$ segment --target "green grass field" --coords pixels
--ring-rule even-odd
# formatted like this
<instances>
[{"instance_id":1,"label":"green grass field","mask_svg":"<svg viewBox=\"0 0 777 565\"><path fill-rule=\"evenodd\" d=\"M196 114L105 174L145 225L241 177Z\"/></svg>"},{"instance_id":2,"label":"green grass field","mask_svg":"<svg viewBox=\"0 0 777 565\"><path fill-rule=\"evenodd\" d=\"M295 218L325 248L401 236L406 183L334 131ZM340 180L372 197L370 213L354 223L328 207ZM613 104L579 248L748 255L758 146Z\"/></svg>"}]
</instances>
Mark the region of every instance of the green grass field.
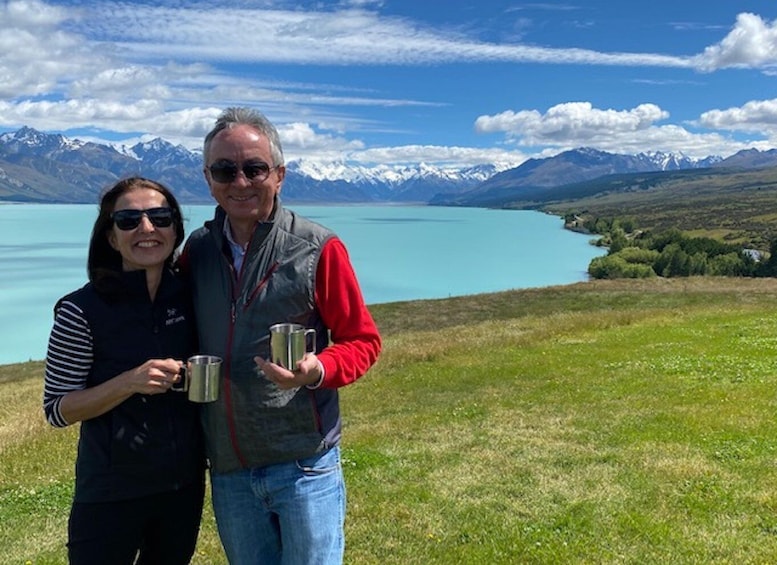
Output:
<instances>
[{"instance_id":1,"label":"green grass field","mask_svg":"<svg viewBox=\"0 0 777 565\"><path fill-rule=\"evenodd\" d=\"M611 281L438 300L376 305L372 309L385 338L384 355L366 377L342 391L344 423L343 454L348 493L346 564L680 563L775 563L777 554L777 279L701 279ZM77 429L55 430L44 424L41 408L42 362L0 367L0 539L4 564L65 564L65 538ZM194 564L225 564L208 503Z\"/></svg>"}]
</instances>

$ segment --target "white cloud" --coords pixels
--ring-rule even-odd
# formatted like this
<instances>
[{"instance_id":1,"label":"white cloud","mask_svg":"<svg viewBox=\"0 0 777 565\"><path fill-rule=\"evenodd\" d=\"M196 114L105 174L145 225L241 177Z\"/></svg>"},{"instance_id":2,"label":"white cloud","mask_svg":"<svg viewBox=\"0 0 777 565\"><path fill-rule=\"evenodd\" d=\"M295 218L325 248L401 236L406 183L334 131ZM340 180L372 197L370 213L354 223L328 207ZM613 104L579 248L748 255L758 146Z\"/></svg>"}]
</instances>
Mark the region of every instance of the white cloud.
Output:
<instances>
[{"instance_id":1,"label":"white cloud","mask_svg":"<svg viewBox=\"0 0 777 565\"><path fill-rule=\"evenodd\" d=\"M766 22L755 13L738 14L734 27L721 42L707 47L696 56L685 57L651 53L604 52L577 48L556 48L522 44L481 42L452 29L428 27L405 18L384 16L368 8L380 2L354 0L346 4L334 4L332 8L308 11L254 8L215 3L203 4L195 2L178 6L105 2L94 2L88 6L89 18L73 14L68 27L96 45L134 61L180 60L350 65L388 64L413 65L487 61L663 67L668 68L696 68L707 71L730 67L769 68L777 64L777 22ZM246 21L260 22L260 32L248 31ZM13 3L43 5L34 0ZM54 16L47 19L51 26L59 22ZM239 41L222 41L237 34Z\"/></svg>"},{"instance_id":2,"label":"white cloud","mask_svg":"<svg viewBox=\"0 0 777 565\"><path fill-rule=\"evenodd\" d=\"M59 84L71 77L88 72L98 59L87 50L80 38L57 28L65 19L65 11L34 0L8 1L0 7L0 97L7 99L45 94L57 89Z\"/></svg>"},{"instance_id":3,"label":"white cloud","mask_svg":"<svg viewBox=\"0 0 777 565\"><path fill-rule=\"evenodd\" d=\"M0 102L0 114L6 124L21 121L28 124L34 124L42 122L49 124L49 129L65 129L75 123L104 123L108 126L114 126L123 120L139 121L145 118L156 117L161 109L160 104L153 100L139 100L132 104L127 104L111 101L89 99L77 101L73 100L65 101L24 101L14 105L4 102Z\"/></svg>"},{"instance_id":4,"label":"white cloud","mask_svg":"<svg viewBox=\"0 0 777 565\"><path fill-rule=\"evenodd\" d=\"M36 0L7 0L1 13L4 26L25 28L38 27L42 26L47 28L58 24L64 20L66 16L66 11L62 8L55 6Z\"/></svg>"},{"instance_id":5,"label":"white cloud","mask_svg":"<svg viewBox=\"0 0 777 565\"><path fill-rule=\"evenodd\" d=\"M721 110L716 109L705 112L701 115L699 122L705 127L715 129L735 131L762 132L767 131L777 135L777 99L750 101L742 106Z\"/></svg>"},{"instance_id":6,"label":"white cloud","mask_svg":"<svg viewBox=\"0 0 777 565\"><path fill-rule=\"evenodd\" d=\"M278 130L284 150L284 155L287 161L304 157L323 156L328 160L341 160L344 153L364 148L363 142L356 140L350 140L328 134L318 133L307 123L296 122L279 126Z\"/></svg>"},{"instance_id":7,"label":"white cloud","mask_svg":"<svg viewBox=\"0 0 777 565\"><path fill-rule=\"evenodd\" d=\"M96 45L103 44L123 52L125 57L134 60L151 60L168 59L340 65L418 65L434 63L493 61L514 62L539 62L551 64L579 63L583 64L688 67L691 63L685 58L649 53L605 53L583 49L561 49L531 46L512 43L504 44L481 42L463 35L457 31L425 26L404 18L382 16L377 12L364 9L341 9L312 11L290 10L235 9L230 6L200 6L195 3L187 8L96 2L89 6L90 17L76 20L71 24L85 37L89 37ZM257 32L246 28L247 22L262 22ZM238 33L239 41L224 41L223 37L233 37Z\"/></svg>"},{"instance_id":8,"label":"white cloud","mask_svg":"<svg viewBox=\"0 0 777 565\"><path fill-rule=\"evenodd\" d=\"M181 5L108 2L81 3L79 9L52 7L36 0L13 0L0 9L4 32L0 45L0 77L7 70L18 70L23 62L40 64L48 61L62 68L58 74L55 68L48 68L45 76L72 75L79 70L85 75L110 69L144 65L165 64L169 61L321 64L344 65L368 65L373 64L414 65L488 61L569 64L687 67L691 63L685 58L646 53L606 53L583 49L561 49L509 43L480 42L453 30L424 26L404 18L383 16L367 9L335 9L315 11L289 10L264 10L218 3ZM34 93L32 77L26 77L27 90ZM247 26L246 22L256 22L256 26ZM239 40L224 41L225 36Z\"/></svg>"},{"instance_id":9,"label":"white cloud","mask_svg":"<svg viewBox=\"0 0 777 565\"><path fill-rule=\"evenodd\" d=\"M0 126L13 127L20 123L45 131L65 131L79 127L79 124L100 124L93 129L135 135L141 132L152 132L153 137L161 137L173 143L180 143L191 149L200 147L204 135L212 126L221 109L218 107L185 109L176 111L164 111L159 101L147 99L138 100L131 104L121 102L96 99L53 101L26 101L16 104L0 101Z\"/></svg>"},{"instance_id":10,"label":"white cloud","mask_svg":"<svg viewBox=\"0 0 777 565\"><path fill-rule=\"evenodd\" d=\"M521 147L547 147L559 151L581 147L589 147L616 153L636 153L646 151L681 152L692 157L701 158L711 155L727 156L741 149L753 147L764 149L771 148L769 141L737 141L716 132L694 132L676 124L656 125L659 121L667 119L670 115L655 104L642 104L629 110L598 109L588 102L576 102L556 105L548 109L544 114L536 110L527 110L516 112L510 110L494 115L479 116L475 122L475 130L480 134L503 133L507 141ZM704 115L702 125L716 129L735 129L724 126L723 120L713 123L713 116ZM765 128L765 122L761 122L760 132ZM760 131L754 126L750 131Z\"/></svg>"},{"instance_id":11,"label":"white cloud","mask_svg":"<svg viewBox=\"0 0 777 565\"><path fill-rule=\"evenodd\" d=\"M478 164L494 164L513 167L518 166L529 157L521 151L513 151L501 149L448 146L418 145L406 145L404 146L369 148L361 151L352 152L348 155L349 159L369 164L378 163L401 163L410 164L422 162L463 166Z\"/></svg>"},{"instance_id":12,"label":"white cloud","mask_svg":"<svg viewBox=\"0 0 777 565\"><path fill-rule=\"evenodd\" d=\"M153 68L134 65L128 67L106 69L89 76L76 80L67 92L73 96L94 96L98 95L121 98L126 98L128 91L131 91L134 97L144 97L151 93L156 98L169 98L169 88L161 83L162 77Z\"/></svg>"},{"instance_id":13,"label":"white cloud","mask_svg":"<svg viewBox=\"0 0 777 565\"><path fill-rule=\"evenodd\" d=\"M318 11L258 9L256 1L224 0L131 3L89 0L59 6L35 0L8 0L0 6L0 127L28 126L44 130L85 129L161 137L196 149L222 107L229 105L259 105L279 126L289 158L318 155L378 162L406 161L523 161L525 153L497 147L487 149L425 145L371 148L357 136L362 132L400 130L389 118L366 117L351 110L377 107L434 109L445 102L385 96L382 92L349 85L286 82L257 72L233 72L235 64L257 69L266 64L379 65L407 66L492 62L682 68L710 70L731 67L758 68L769 74L777 67L777 24L748 13L740 14L728 36L693 58L647 53L604 52L575 48L562 49L510 42L483 42L458 30L430 26L405 18L380 15L381 0L344 0L334 3L319 3ZM716 133L698 134L678 125L657 125L670 114L656 104L644 104L628 109L599 109L586 102L568 102L545 110L511 110L478 118L474 126L479 133L502 133L510 144L541 151L585 145L619 151L638 146L710 153L732 141ZM735 109L706 111L697 124L703 127L731 131L774 132L771 101L754 101Z\"/></svg>"},{"instance_id":14,"label":"white cloud","mask_svg":"<svg viewBox=\"0 0 777 565\"><path fill-rule=\"evenodd\" d=\"M767 68L777 66L777 20L770 23L764 21L760 16L750 13L742 13L737 16L735 26L723 40L717 44L707 47L702 54L696 58L696 64L701 70L708 71L731 67L752 68Z\"/></svg>"},{"instance_id":15,"label":"white cloud","mask_svg":"<svg viewBox=\"0 0 777 565\"><path fill-rule=\"evenodd\" d=\"M586 142L598 137L627 134L632 135L636 132L647 128L657 121L668 118L669 114L654 104L642 104L630 110L596 109L588 102L571 102L550 107L544 115L536 110L513 111L509 110L493 116L479 116L475 122L475 130L480 133L504 132L509 139L517 141L523 145L535 145Z\"/></svg>"}]
</instances>

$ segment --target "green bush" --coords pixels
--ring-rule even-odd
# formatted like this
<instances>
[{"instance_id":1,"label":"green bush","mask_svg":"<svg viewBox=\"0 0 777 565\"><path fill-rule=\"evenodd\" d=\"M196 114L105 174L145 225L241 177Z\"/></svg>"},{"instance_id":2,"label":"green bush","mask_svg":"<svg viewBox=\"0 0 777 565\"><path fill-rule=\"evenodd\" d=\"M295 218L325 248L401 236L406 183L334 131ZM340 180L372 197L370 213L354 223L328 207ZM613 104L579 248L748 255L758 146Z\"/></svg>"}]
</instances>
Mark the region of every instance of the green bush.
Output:
<instances>
[{"instance_id":1,"label":"green bush","mask_svg":"<svg viewBox=\"0 0 777 565\"><path fill-rule=\"evenodd\" d=\"M645 249L637 247L627 247L616 253L619 256L629 263L644 264L652 266L658 257L660 252L650 249Z\"/></svg>"},{"instance_id":2,"label":"green bush","mask_svg":"<svg viewBox=\"0 0 777 565\"><path fill-rule=\"evenodd\" d=\"M773 264L761 265L740 246L726 243L707 237L690 237L675 228L657 232L641 232L629 238L618 220L607 220L598 218L593 226L598 230L604 230L598 244L609 247L608 256L593 259L587 272L594 278L643 278L658 275L665 277L681 277L710 275L721 276L770 276L777 271Z\"/></svg>"},{"instance_id":3,"label":"green bush","mask_svg":"<svg viewBox=\"0 0 777 565\"><path fill-rule=\"evenodd\" d=\"M589 264L588 272L593 278L602 279L629 278L646 278L655 276L656 274L651 266L647 264L627 261L621 254L614 254L596 258Z\"/></svg>"}]
</instances>

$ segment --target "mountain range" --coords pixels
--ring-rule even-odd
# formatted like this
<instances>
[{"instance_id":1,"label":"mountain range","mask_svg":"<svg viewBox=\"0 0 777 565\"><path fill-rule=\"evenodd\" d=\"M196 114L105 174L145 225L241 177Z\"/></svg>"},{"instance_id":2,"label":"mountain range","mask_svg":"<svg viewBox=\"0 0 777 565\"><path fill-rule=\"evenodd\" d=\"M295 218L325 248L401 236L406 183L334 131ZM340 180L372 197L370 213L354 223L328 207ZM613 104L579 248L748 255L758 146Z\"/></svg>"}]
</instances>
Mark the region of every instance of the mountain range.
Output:
<instances>
[{"instance_id":1,"label":"mountain range","mask_svg":"<svg viewBox=\"0 0 777 565\"><path fill-rule=\"evenodd\" d=\"M551 189L608 175L657 171L673 171L727 167L748 169L777 166L777 151L745 150L726 158L711 156L704 159L691 159L682 155L655 152L632 155L613 154L588 148L578 148L544 159L530 159L517 167L507 169L489 165L453 169L437 167L422 163L416 165L364 167L341 162L324 164L303 160L288 162L282 195L286 203L427 203L441 205L491 206L512 200L540 199ZM145 176L159 181L171 188L182 203L208 204L213 202L202 174L202 155L160 139L131 146L114 146L76 140L23 127L17 131L0 134L0 201L39 203L96 203L101 192L121 178L133 175Z\"/></svg>"}]
</instances>

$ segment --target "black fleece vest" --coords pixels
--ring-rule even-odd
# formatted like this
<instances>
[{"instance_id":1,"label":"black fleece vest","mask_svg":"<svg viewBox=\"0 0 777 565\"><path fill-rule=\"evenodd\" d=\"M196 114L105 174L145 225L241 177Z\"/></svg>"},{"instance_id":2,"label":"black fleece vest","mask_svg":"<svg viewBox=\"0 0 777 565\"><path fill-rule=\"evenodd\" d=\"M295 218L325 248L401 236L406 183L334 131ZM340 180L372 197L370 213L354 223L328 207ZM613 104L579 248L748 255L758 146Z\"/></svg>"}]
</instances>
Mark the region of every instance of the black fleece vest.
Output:
<instances>
[{"instance_id":1,"label":"black fleece vest","mask_svg":"<svg viewBox=\"0 0 777 565\"><path fill-rule=\"evenodd\" d=\"M134 395L102 416L81 422L76 469L75 501L80 502L102 502L128 499L180 488L201 481L204 475L204 453L197 405L188 401L185 394L170 392L159 395ZM153 305L146 289L145 270L122 274L121 287L109 294L99 293L91 283L63 298L82 308L92 334L94 359L86 386L95 386L143 363L150 358L171 358L185 360L195 349L194 325L190 301L180 281L171 273L165 273Z\"/></svg>"}]
</instances>

